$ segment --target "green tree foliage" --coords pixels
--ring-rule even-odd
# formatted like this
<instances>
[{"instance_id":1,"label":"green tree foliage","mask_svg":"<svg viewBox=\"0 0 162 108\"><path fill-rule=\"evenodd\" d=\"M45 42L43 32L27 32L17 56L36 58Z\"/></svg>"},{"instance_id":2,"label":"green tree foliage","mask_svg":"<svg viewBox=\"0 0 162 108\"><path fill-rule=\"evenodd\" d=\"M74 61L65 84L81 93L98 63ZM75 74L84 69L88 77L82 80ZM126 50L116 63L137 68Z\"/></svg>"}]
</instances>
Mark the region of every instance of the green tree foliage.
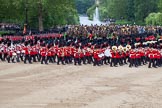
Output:
<instances>
[{"instance_id":1,"label":"green tree foliage","mask_svg":"<svg viewBox=\"0 0 162 108\"><path fill-rule=\"evenodd\" d=\"M111 0L111 2L109 2L108 10L109 14L109 16L113 18L120 19L121 17L125 18L126 16L126 12L127 4L126 0Z\"/></svg>"},{"instance_id":2,"label":"green tree foliage","mask_svg":"<svg viewBox=\"0 0 162 108\"><path fill-rule=\"evenodd\" d=\"M162 12L162 0L159 0L158 2L158 6L159 12Z\"/></svg>"},{"instance_id":3,"label":"green tree foliage","mask_svg":"<svg viewBox=\"0 0 162 108\"><path fill-rule=\"evenodd\" d=\"M87 10L93 5L95 4L95 0L75 0L75 4L78 12L80 14L86 14Z\"/></svg>"},{"instance_id":4,"label":"green tree foliage","mask_svg":"<svg viewBox=\"0 0 162 108\"><path fill-rule=\"evenodd\" d=\"M87 10L87 14L90 20L93 20L93 15L95 11L96 6L94 4L92 7Z\"/></svg>"},{"instance_id":5,"label":"green tree foliage","mask_svg":"<svg viewBox=\"0 0 162 108\"><path fill-rule=\"evenodd\" d=\"M39 28L40 32L44 30L44 28L48 28L55 25L75 24L77 24L79 19L78 16L75 6L75 1L73 0L0 0L0 22L7 22L18 23L22 24L25 23L25 8L27 5L28 13L28 25L32 28Z\"/></svg>"},{"instance_id":6,"label":"green tree foliage","mask_svg":"<svg viewBox=\"0 0 162 108\"><path fill-rule=\"evenodd\" d=\"M100 14L99 12L100 16L100 19L103 20L103 19L108 17L108 15L107 6L104 4L107 4L105 0L99 0L100 3L98 7L99 7ZM97 5L95 3L94 5L90 7L87 11L87 14L90 20L93 20L93 16Z\"/></svg>"},{"instance_id":7,"label":"green tree foliage","mask_svg":"<svg viewBox=\"0 0 162 108\"><path fill-rule=\"evenodd\" d=\"M22 8L24 4L23 3L22 5L20 0L14 1L16 0L0 0L0 22L14 22L12 21L17 22L23 21L21 20L24 19L23 12Z\"/></svg>"},{"instance_id":8,"label":"green tree foliage","mask_svg":"<svg viewBox=\"0 0 162 108\"><path fill-rule=\"evenodd\" d=\"M158 12L158 4L160 5L159 7L161 10L162 12L162 0L99 0L100 2L99 8L100 12L100 17L103 21L103 19L108 17L111 18L119 19L124 18L124 19L129 21L133 21L140 22L138 21L144 22L144 20L149 14L150 13L154 12ZM160 2L160 3L157 2L161 1ZM94 8L89 8L92 9L93 9ZM93 13L90 14L93 15ZM90 11L93 12L92 10Z\"/></svg>"},{"instance_id":9,"label":"green tree foliage","mask_svg":"<svg viewBox=\"0 0 162 108\"><path fill-rule=\"evenodd\" d=\"M113 18L120 19L122 16L123 18L126 17L127 13L126 9L127 7L127 3L126 1L128 0L99 0L100 4L99 3L100 18L102 20L109 17L109 18ZM95 12L92 10L96 8L94 8L95 6L94 4L89 10L88 8L88 12L87 12L89 16L93 16L93 13L89 13L91 12Z\"/></svg>"},{"instance_id":10,"label":"green tree foliage","mask_svg":"<svg viewBox=\"0 0 162 108\"><path fill-rule=\"evenodd\" d=\"M147 25L162 25L162 13L158 12L159 13L150 13L148 16L148 18L147 16L145 20Z\"/></svg>"},{"instance_id":11,"label":"green tree foliage","mask_svg":"<svg viewBox=\"0 0 162 108\"><path fill-rule=\"evenodd\" d=\"M148 13L157 12L157 8L158 10L157 6L158 0L134 0L135 13L135 17L136 21L144 21L144 19L150 14Z\"/></svg>"},{"instance_id":12,"label":"green tree foliage","mask_svg":"<svg viewBox=\"0 0 162 108\"><path fill-rule=\"evenodd\" d=\"M135 19L135 14L134 16L135 11L134 2L136 0L126 0L127 4L126 9L126 19L129 21L134 21Z\"/></svg>"}]
</instances>

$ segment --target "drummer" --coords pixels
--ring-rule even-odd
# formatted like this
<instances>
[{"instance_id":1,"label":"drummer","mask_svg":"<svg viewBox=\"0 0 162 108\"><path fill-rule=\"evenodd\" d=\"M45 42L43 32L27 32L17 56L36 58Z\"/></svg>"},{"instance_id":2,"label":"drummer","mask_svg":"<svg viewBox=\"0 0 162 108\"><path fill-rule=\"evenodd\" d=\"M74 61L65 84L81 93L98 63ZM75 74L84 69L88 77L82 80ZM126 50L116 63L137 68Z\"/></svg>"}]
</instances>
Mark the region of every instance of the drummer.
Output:
<instances>
[{"instance_id":1,"label":"drummer","mask_svg":"<svg viewBox=\"0 0 162 108\"><path fill-rule=\"evenodd\" d=\"M103 65L104 59L105 58L104 51L105 49L103 47L102 49L98 49L98 58L99 56L98 60L99 64Z\"/></svg>"},{"instance_id":2,"label":"drummer","mask_svg":"<svg viewBox=\"0 0 162 108\"><path fill-rule=\"evenodd\" d=\"M16 49L17 59L16 57L17 62L21 62L20 61L21 52L20 54L21 49L20 45L16 45Z\"/></svg>"},{"instance_id":3,"label":"drummer","mask_svg":"<svg viewBox=\"0 0 162 108\"><path fill-rule=\"evenodd\" d=\"M94 61L93 66L94 66L98 65L99 67L99 61L100 59L99 54L99 50L97 48L99 47L96 45L94 50L93 51L93 57Z\"/></svg>"},{"instance_id":4,"label":"drummer","mask_svg":"<svg viewBox=\"0 0 162 108\"><path fill-rule=\"evenodd\" d=\"M9 64L11 59L12 63L15 63L17 54L16 53L16 52L13 48L9 47L8 51L7 60Z\"/></svg>"},{"instance_id":5,"label":"drummer","mask_svg":"<svg viewBox=\"0 0 162 108\"><path fill-rule=\"evenodd\" d=\"M17 59L16 61L17 58L17 55L16 50L13 50L12 57L12 63L16 63Z\"/></svg>"},{"instance_id":6,"label":"drummer","mask_svg":"<svg viewBox=\"0 0 162 108\"><path fill-rule=\"evenodd\" d=\"M110 59L112 56L110 49L110 47L107 47L104 52L105 57L104 60L104 64L108 65L107 64L109 63L110 65Z\"/></svg>"}]
</instances>

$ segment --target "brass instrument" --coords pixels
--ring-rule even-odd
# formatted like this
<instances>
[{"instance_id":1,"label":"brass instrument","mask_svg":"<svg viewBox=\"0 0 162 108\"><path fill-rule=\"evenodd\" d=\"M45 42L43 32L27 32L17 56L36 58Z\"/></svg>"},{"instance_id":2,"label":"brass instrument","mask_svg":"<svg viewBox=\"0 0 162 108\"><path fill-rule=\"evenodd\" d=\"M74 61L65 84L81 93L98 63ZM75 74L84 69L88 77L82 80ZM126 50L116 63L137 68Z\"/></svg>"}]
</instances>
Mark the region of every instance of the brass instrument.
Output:
<instances>
[{"instance_id":1,"label":"brass instrument","mask_svg":"<svg viewBox=\"0 0 162 108\"><path fill-rule=\"evenodd\" d=\"M147 45L149 43L147 42L143 42L143 45Z\"/></svg>"},{"instance_id":2,"label":"brass instrument","mask_svg":"<svg viewBox=\"0 0 162 108\"><path fill-rule=\"evenodd\" d=\"M91 48L87 48L87 50L89 53L93 53L93 50Z\"/></svg>"},{"instance_id":3,"label":"brass instrument","mask_svg":"<svg viewBox=\"0 0 162 108\"><path fill-rule=\"evenodd\" d=\"M127 47L123 47L123 51L126 52L128 51L128 48Z\"/></svg>"},{"instance_id":4,"label":"brass instrument","mask_svg":"<svg viewBox=\"0 0 162 108\"><path fill-rule=\"evenodd\" d=\"M117 46L112 46L112 50L115 51L117 50Z\"/></svg>"},{"instance_id":5,"label":"brass instrument","mask_svg":"<svg viewBox=\"0 0 162 108\"><path fill-rule=\"evenodd\" d=\"M133 45L137 46L141 44L140 43L136 43Z\"/></svg>"},{"instance_id":6,"label":"brass instrument","mask_svg":"<svg viewBox=\"0 0 162 108\"><path fill-rule=\"evenodd\" d=\"M86 54L86 50L84 49L82 49L83 54L85 55Z\"/></svg>"},{"instance_id":7,"label":"brass instrument","mask_svg":"<svg viewBox=\"0 0 162 108\"><path fill-rule=\"evenodd\" d=\"M123 46L119 45L121 46L118 46L118 50L121 51L123 51Z\"/></svg>"},{"instance_id":8,"label":"brass instrument","mask_svg":"<svg viewBox=\"0 0 162 108\"><path fill-rule=\"evenodd\" d=\"M79 46L78 53L81 53L81 50Z\"/></svg>"},{"instance_id":9,"label":"brass instrument","mask_svg":"<svg viewBox=\"0 0 162 108\"><path fill-rule=\"evenodd\" d=\"M78 52L77 52L80 57L81 51L80 47L79 46Z\"/></svg>"},{"instance_id":10,"label":"brass instrument","mask_svg":"<svg viewBox=\"0 0 162 108\"><path fill-rule=\"evenodd\" d=\"M131 46L130 45L126 45L126 48L129 50L131 50Z\"/></svg>"}]
</instances>

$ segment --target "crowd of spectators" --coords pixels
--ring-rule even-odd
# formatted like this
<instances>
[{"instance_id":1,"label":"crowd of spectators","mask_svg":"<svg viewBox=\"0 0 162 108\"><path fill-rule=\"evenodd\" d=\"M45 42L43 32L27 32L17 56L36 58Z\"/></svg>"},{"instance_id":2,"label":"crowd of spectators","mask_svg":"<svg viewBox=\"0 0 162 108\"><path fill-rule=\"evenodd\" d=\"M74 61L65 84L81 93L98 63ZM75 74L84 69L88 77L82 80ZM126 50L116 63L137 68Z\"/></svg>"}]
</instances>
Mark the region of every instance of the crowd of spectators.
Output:
<instances>
[{"instance_id":1,"label":"crowd of spectators","mask_svg":"<svg viewBox=\"0 0 162 108\"><path fill-rule=\"evenodd\" d=\"M21 28L21 26L17 24L7 23L0 23L0 30L20 30Z\"/></svg>"}]
</instances>

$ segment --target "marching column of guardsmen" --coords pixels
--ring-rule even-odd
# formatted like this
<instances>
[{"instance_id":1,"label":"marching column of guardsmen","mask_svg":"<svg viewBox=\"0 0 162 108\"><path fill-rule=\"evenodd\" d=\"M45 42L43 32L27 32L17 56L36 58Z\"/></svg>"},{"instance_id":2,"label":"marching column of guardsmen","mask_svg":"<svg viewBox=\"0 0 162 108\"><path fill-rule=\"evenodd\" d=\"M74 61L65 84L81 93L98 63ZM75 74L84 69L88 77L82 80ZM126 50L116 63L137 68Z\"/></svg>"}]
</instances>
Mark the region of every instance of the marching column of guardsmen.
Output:
<instances>
[{"instance_id":1,"label":"marching column of guardsmen","mask_svg":"<svg viewBox=\"0 0 162 108\"><path fill-rule=\"evenodd\" d=\"M161 40L155 41L148 41L137 43L133 45L128 44L126 45L109 45L107 41L107 43L102 43L98 44L91 41L85 43L77 41L77 42L72 41L66 42L61 40L50 43L46 43L43 41L37 40L39 41L33 40L17 43L13 43L12 41L6 42L8 43L2 42L0 44L0 60L2 61L6 61L9 63L16 63L23 61L25 65L27 63L31 64L36 62L40 62L42 64L52 64L56 63L58 65L62 64L63 65L72 64L77 65L81 65L92 64L93 62L93 66L110 65L110 67L116 67L126 65L129 63L129 67L137 67L148 64L148 68L155 67L153 68L161 67L162 65L162 45Z\"/></svg>"}]
</instances>

